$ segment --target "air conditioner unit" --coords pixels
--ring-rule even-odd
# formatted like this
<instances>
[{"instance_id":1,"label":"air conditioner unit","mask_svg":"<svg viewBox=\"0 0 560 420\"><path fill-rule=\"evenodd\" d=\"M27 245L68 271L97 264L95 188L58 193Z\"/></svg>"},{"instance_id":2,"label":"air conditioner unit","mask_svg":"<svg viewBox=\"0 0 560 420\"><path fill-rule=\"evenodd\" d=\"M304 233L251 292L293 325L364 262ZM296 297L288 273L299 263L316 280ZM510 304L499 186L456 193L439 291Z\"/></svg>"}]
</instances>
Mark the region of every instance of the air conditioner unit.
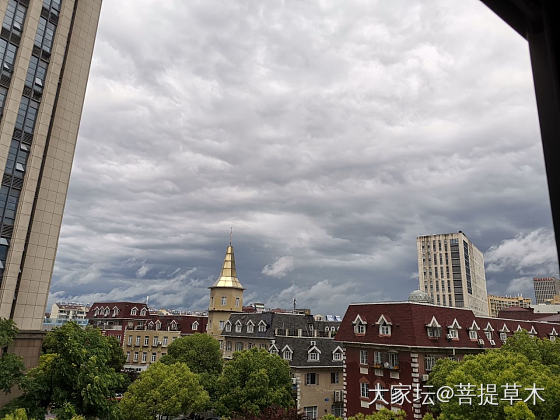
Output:
<instances>
[{"instance_id":1,"label":"air conditioner unit","mask_svg":"<svg viewBox=\"0 0 560 420\"><path fill-rule=\"evenodd\" d=\"M478 339L478 344L480 345L484 345L484 340L482 339Z\"/></svg>"},{"instance_id":2,"label":"air conditioner unit","mask_svg":"<svg viewBox=\"0 0 560 420\"><path fill-rule=\"evenodd\" d=\"M158 341L157 345L162 345L162 342L160 341Z\"/></svg>"},{"instance_id":3,"label":"air conditioner unit","mask_svg":"<svg viewBox=\"0 0 560 420\"><path fill-rule=\"evenodd\" d=\"M448 333L447 335L447 339L451 340L452 339L454 338L452 334Z\"/></svg>"},{"instance_id":4,"label":"air conditioner unit","mask_svg":"<svg viewBox=\"0 0 560 420\"><path fill-rule=\"evenodd\" d=\"M495 345L495 341L493 340L489 340L490 344L494 346Z\"/></svg>"},{"instance_id":5,"label":"air conditioner unit","mask_svg":"<svg viewBox=\"0 0 560 420\"><path fill-rule=\"evenodd\" d=\"M422 381L424 381L424 382L428 380L429 378L429 374L423 374L422 377Z\"/></svg>"}]
</instances>

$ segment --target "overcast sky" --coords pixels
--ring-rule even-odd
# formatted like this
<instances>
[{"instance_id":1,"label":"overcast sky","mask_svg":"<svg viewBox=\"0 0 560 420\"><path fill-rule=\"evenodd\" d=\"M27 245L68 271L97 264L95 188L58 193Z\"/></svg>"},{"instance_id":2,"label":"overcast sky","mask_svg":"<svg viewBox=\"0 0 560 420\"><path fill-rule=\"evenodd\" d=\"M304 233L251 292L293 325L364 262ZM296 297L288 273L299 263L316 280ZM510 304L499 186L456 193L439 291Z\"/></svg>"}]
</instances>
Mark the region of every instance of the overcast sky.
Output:
<instances>
[{"instance_id":1,"label":"overcast sky","mask_svg":"<svg viewBox=\"0 0 560 420\"><path fill-rule=\"evenodd\" d=\"M292 298L315 313L343 313L349 303L359 301L402 300L418 287L416 236L463 230L485 255L488 293L533 295L532 276L557 274L558 269L527 43L479 1L321 1L176 1L104 0L51 289L51 301L144 300L148 294L152 305L195 310L208 308L209 287L218 276L232 225L238 275L245 288L245 303L260 301L274 307L291 307Z\"/></svg>"}]
</instances>

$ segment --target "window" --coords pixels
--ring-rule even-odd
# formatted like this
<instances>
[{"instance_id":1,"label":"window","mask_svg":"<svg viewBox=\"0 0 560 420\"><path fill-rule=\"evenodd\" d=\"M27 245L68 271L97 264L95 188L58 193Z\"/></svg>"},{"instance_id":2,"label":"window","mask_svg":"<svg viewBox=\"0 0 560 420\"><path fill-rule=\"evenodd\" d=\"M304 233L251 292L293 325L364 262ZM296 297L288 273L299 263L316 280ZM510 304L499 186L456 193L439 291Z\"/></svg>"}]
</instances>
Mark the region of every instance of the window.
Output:
<instances>
[{"instance_id":1,"label":"window","mask_svg":"<svg viewBox=\"0 0 560 420\"><path fill-rule=\"evenodd\" d=\"M500 339L505 342L507 339L507 333L503 332L500 332Z\"/></svg>"},{"instance_id":2,"label":"window","mask_svg":"<svg viewBox=\"0 0 560 420\"><path fill-rule=\"evenodd\" d=\"M140 336L136 336L135 345L138 346L140 345Z\"/></svg>"},{"instance_id":3,"label":"window","mask_svg":"<svg viewBox=\"0 0 560 420\"><path fill-rule=\"evenodd\" d=\"M140 311L140 316L145 316L146 314L146 308L142 308L141 313Z\"/></svg>"},{"instance_id":4,"label":"window","mask_svg":"<svg viewBox=\"0 0 560 420\"><path fill-rule=\"evenodd\" d=\"M155 362L156 360L156 354L154 351L151 356L151 362Z\"/></svg>"},{"instance_id":5,"label":"window","mask_svg":"<svg viewBox=\"0 0 560 420\"><path fill-rule=\"evenodd\" d=\"M238 351L242 351L244 346L243 342L236 342L235 350Z\"/></svg>"},{"instance_id":6,"label":"window","mask_svg":"<svg viewBox=\"0 0 560 420\"><path fill-rule=\"evenodd\" d=\"M231 324L228 320L225 324L225 331L227 332L231 332Z\"/></svg>"},{"instance_id":7,"label":"window","mask_svg":"<svg viewBox=\"0 0 560 420\"><path fill-rule=\"evenodd\" d=\"M171 323L170 328L172 330L177 330L177 323L174 319Z\"/></svg>"},{"instance_id":8,"label":"window","mask_svg":"<svg viewBox=\"0 0 560 420\"><path fill-rule=\"evenodd\" d=\"M162 344L164 347L168 345L168 337L164 336L163 339L163 344Z\"/></svg>"},{"instance_id":9,"label":"window","mask_svg":"<svg viewBox=\"0 0 560 420\"><path fill-rule=\"evenodd\" d=\"M364 382L361 382L360 385L360 396L363 398L369 398L369 384Z\"/></svg>"},{"instance_id":10,"label":"window","mask_svg":"<svg viewBox=\"0 0 560 420\"><path fill-rule=\"evenodd\" d=\"M260 321L259 323L258 330L260 332L265 332L266 330L266 323L264 321Z\"/></svg>"},{"instance_id":11,"label":"window","mask_svg":"<svg viewBox=\"0 0 560 420\"><path fill-rule=\"evenodd\" d=\"M149 344L149 336L145 336L144 339L144 346L148 346Z\"/></svg>"},{"instance_id":12,"label":"window","mask_svg":"<svg viewBox=\"0 0 560 420\"><path fill-rule=\"evenodd\" d=\"M425 370L428 372L432 370L436 362L436 357L432 355L425 355L424 360L425 366Z\"/></svg>"},{"instance_id":13,"label":"window","mask_svg":"<svg viewBox=\"0 0 560 420\"><path fill-rule=\"evenodd\" d=\"M153 338L153 342L152 346L155 347L158 345L158 336L154 336Z\"/></svg>"},{"instance_id":14,"label":"window","mask_svg":"<svg viewBox=\"0 0 560 420\"><path fill-rule=\"evenodd\" d=\"M221 299L221 305L224 306L227 304L227 297L223 296Z\"/></svg>"},{"instance_id":15,"label":"window","mask_svg":"<svg viewBox=\"0 0 560 420\"><path fill-rule=\"evenodd\" d=\"M231 351L232 349L232 342L230 341L226 341L226 351Z\"/></svg>"},{"instance_id":16,"label":"window","mask_svg":"<svg viewBox=\"0 0 560 420\"><path fill-rule=\"evenodd\" d=\"M488 340L492 340L492 332L490 331L486 331L485 334Z\"/></svg>"},{"instance_id":17,"label":"window","mask_svg":"<svg viewBox=\"0 0 560 420\"><path fill-rule=\"evenodd\" d=\"M135 307L131 309L131 315L136 316L137 314L137 307L136 309Z\"/></svg>"},{"instance_id":18,"label":"window","mask_svg":"<svg viewBox=\"0 0 560 420\"><path fill-rule=\"evenodd\" d=\"M310 350L312 351L308 352L308 361L319 361L319 352L316 350Z\"/></svg>"},{"instance_id":19,"label":"window","mask_svg":"<svg viewBox=\"0 0 560 420\"><path fill-rule=\"evenodd\" d=\"M354 330L355 334L360 335L364 335L366 332L366 325L367 324L359 322L361 323L357 323L354 327Z\"/></svg>"},{"instance_id":20,"label":"window","mask_svg":"<svg viewBox=\"0 0 560 420\"><path fill-rule=\"evenodd\" d=\"M143 352L142 355L142 362L145 363L147 359L147 352Z\"/></svg>"},{"instance_id":21,"label":"window","mask_svg":"<svg viewBox=\"0 0 560 420\"><path fill-rule=\"evenodd\" d=\"M317 385L318 383L318 375L315 373L306 373L306 380L305 384L308 385Z\"/></svg>"},{"instance_id":22,"label":"window","mask_svg":"<svg viewBox=\"0 0 560 420\"><path fill-rule=\"evenodd\" d=\"M338 384L339 382L339 372L331 372L331 384Z\"/></svg>"},{"instance_id":23,"label":"window","mask_svg":"<svg viewBox=\"0 0 560 420\"><path fill-rule=\"evenodd\" d=\"M469 338L472 340L477 340L478 336L476 330L469 330Z\"/></svg>"},{"instance_id":24,"label":"window","mask_svg":"<svg viewBox=\"0 0 560 420\"><path fill-rule=\"evenodd\" d=\"M127 351L126 354L126 362L129 362L130 360L130 351Z\"/></svg>"},{"instance_id":25,"label":"window","mask_svg":"<svg viewBox=\"0 0 560 420\"><path fill-rule=\"evenodd\" d=\"M391 335L391 326L389 325L383 324L379 326L379 333L380 335L389 336Z\"/></svg>"},{"instance_id":26,"label":"window","mask_svg":"<svg viewBox=\"0 0 560 420\"><path fill-rule=\"evenodd\" d=\"M247 333L253 333L254 331L254 324L250 321L247 325Z\"/></svg>"},{"instance_id":27,"label":"window","mask_svg":"<svg viewBox=\"0 0 560 420\"><path fill-rule=\"evenodd\" d=\"M219 340L220 350L223 350L224 346L224 344L223 340Z\"/></svg>"},{"instance_id":28,"label":"window","mask_svg":"<svg viewBox=\"0 0 560 420\"><path fill-rule=\"evenodd\" d=\"M428 327L427 330L428 337L434 337L436 338L441 336L441 327Z\"/></svg>"},{"instance_id":29,"label":"window","mask_svg":"<svg viewBox=\"0 0 560 420\"><path fill-rule=\"evenodd\" d=\"M240 298L238 297L236 297L235 302L235 306L238 307L240 306Z\"/></svg>"},{"instance_id":30,"label":"window","mask_svg":"<svg viewBox=\"0 0 560 420\"><path fill-rule=\"evenodd\" d=\"M132 335L128 335L127 342L127 343L130 347L132 344Z\"/></svg>"},{"instance_id":31,"label":"window","mask_svg":"<svg viewBox=\"0 0 560 420\"><path fill-rule=\"evenodd\" d=\"M318 407L316 406L307 406L309 407L304 407L304 415L306 419L312 420L316 420L318 416Z\"/></svg>"},{"instance_id":32,"label":"window","mask_svg":"<svg viewBox=\"0 0 560 420\"><path fill-rule=\"evenodd\" d=\"M248 349L251 349L256 346L252 343L250 341L248 344Z\"/></svg>"},{"instance_id":33,"label":"window","mask_svg":"<svg viewBox=\"0 0 560 420\"><path fill-rule=\"evenodd\" d=\"M235 331L236 333L240 333L242 330L242 325L240 321L237 321L235 325Z\"/></svg>"},{"instance_id":34,"label":"window","mask_svg":"<svg viewBox=\"0 0 560 420\"><path fill-rule=\"evenodd\" d=\"M398 353L388 353L388 361L390 368L395 368L399 366Z\"/></svg>"},{"instance_id":35,"label":"window","mask_svg":"<svg viewBox=\"0 0 560 420\"><path fill-rule=\"evenodd\" d=\"M458 339L458 330L454 328L452 328L448 330L448 334L450 339Z\"/></svg>"},{"instance_id":36,"label":"window","mask_svg":"<svg viewBox=\"0 0 560 420\"><path fill-rule=\"evenodd\" d=\"M197 322L199 321L195 321L192 325L192 330L196 330L194 331L198 330L199 323Z\"/></svg>"},{"instance_id":37,"label":"window","mask_svg":"<svg viewBox=\"0 0 560 420\"><path fill-rule=\"evenodd\" d=\"M375 351L374 354L374 365L381 366L383 363L383 353L378 351Z\"/></svg>"},{"instance_id":38,"label":"window","mask_svg":"<svg viewBox=\"0 0 560 420\"><path fill-rule=\"evenodd\" d=\"M222 320L220 321L219 322L219 329L222 330L224 329L224 321Z\"/></svg>"},{"instance_id":39,"label":"window","mask_svg":"<svg viewBox=\"0 0 560 420\"><path fill-rule=\"evenodd\" d=\"M360 350L360 364L365 365L369 364L368 363L368 350Z\"/></svg>"},{"instance_id":40,"label":"window","mask_svg":"<svg viewBox=\"0 0 560 420\"><path fill-rule=\"evenodd\" d=\"M283 352L283 359L286 360L292 360L292 351L289 349L285 349Z\"/></svg>"},{"instance_id":41,"label":"window","mask_svg":"<svg viewBox=\"0 0 560 420\"><path fill-rule=\"evenodd\" d=\"M134 352L134 356L133 361L135 362L139 361L138 360L139 353L138 352Z\"/></svg>"},{"instance_id":42,"label":"window","mask_svg":"<svg viewBox=\"0 0 560 420\"><path fill-rule=\"evenodd\" d=\"M333 361L342 361L343 359L343 355L341 351L335 351L333 354Z\"/></svg>"}]
</instances>

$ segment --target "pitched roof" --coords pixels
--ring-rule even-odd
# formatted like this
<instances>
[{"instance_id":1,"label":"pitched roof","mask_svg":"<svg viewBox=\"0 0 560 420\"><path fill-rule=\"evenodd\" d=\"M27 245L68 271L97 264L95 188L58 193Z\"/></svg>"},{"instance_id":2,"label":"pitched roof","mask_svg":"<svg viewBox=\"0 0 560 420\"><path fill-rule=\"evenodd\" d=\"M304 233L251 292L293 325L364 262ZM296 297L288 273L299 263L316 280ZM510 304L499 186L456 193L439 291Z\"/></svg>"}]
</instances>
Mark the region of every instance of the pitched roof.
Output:
<instances>
[{"instance_id":1,"label":"pitched roof","mask_svg":"<svg viewBox=\"0 0 560 420\"><path fill-rule=\"evenodd\" d=\"M335 338L336 341L349 342L362 342L393 345L428 347L450 347L479 348L478 339L483 340L485 347L500 347L499 331L505 325L513 333L519 326L529 332L533 326L539 337L548 337L551 333L554 326L558 327L558 324L539 321L516 320L485 317L476 317L472 311L467 309L443 307L429 304L409 302L390 302L370 304L353 304L349 306L343 319L342 324ZM392 322L391 337L379 336L379 327L372 320L377 320L381 315L390 316ZM355 336L353 322L357 315L368 320L365 336ZM442 328L441 337L428 337L427 327L435 317ZM463 328L458 331L458 340L447 340L447 328L456 320ZM477 339L473 341L469 337L469 331L474 321L480 328ZM492 337L496 345L492 346L483 331L489 326L494 330Z\"/></svg>"},{"instance_id":2,"label":"pitched roof","mask_svg":"<svg viewBox=\"0 0 560 420\"><path fill-rule=\"evenodd\" d=\"M148 317L148 312L144 316L140 316L140 311L144 308L148 311L148 308L145 303L135 302L94 302L87 313L85 317L89 319L94 318L139 318L144 319ZM102 309L109 308L109 314L107 315L101 314L95 315L95 310L99 308L100 310ZM118 307L118 315L114 317L112 312L114 307ZM131 311L135 306L137 309L137 315L131 315Z\"/></svg>"},{"instance_id":3,"label":"pitched roof","mask_svg":"<svg viewBox=\"0 0 560 420\"><path fill-rule=\"evenodd\" d=\"M279 357L283 357L282 350L287 344L292 351L292 359L289 363L291 367L315 367L319 366L323 367L327 366L342 367L343 360L333 361L333 352L340 344L329 338L295 337L285 337L277 336L274 341L275 346L279 349ZM313 346L312 341L320 352L318 361L309 361L308 352Z\"/></svg>"},{"instance_id":4,"label":"pitched roof","mask_svg":"<svg viewBox=\"0 0 560 420\"><path fill-rule=\"evenodd\" d=\"M225 257L220 276L216 281L211 288L219 287L222 288L230 288L243 289L243 287L239 281L237 277L235 265L235 259L234 254L233 247L230 242L230 244L227 248Z\"/></svg>"}]
</instances>

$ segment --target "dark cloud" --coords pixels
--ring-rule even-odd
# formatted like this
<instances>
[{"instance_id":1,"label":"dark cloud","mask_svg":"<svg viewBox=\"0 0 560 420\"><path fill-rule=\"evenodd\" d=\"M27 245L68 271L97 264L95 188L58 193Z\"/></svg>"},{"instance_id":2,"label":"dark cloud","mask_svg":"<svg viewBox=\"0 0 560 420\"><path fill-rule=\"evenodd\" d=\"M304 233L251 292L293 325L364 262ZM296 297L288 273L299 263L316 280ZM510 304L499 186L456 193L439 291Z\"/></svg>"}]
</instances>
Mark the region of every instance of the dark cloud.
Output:
<instances>
[{"instance_id":1,"label":"dark cloud","mask_svg":"<svg viewBox=\"0 0 560 420\"><path fill-rule=\"evenodd\" d=\"M149 294L152 304L193 309L207 308L208 287L219 272L231 225L233 229L239 276L246 289L246 301L257 300L273 306L291 306L293 298L317 312L343 312L350 301L404 299L417 285L416 235L464 230L482 251L490 250L489 292L508 293L534 272L555 269L554 244L548 240L542 252L553 257L529 267L511 263L518 256L508 244L549 235L552 228L527 43L479 2L351 1L342 8L335 2L104 1L51 292L51 300L142 299Z\"/></svg>"}]
</instances>

